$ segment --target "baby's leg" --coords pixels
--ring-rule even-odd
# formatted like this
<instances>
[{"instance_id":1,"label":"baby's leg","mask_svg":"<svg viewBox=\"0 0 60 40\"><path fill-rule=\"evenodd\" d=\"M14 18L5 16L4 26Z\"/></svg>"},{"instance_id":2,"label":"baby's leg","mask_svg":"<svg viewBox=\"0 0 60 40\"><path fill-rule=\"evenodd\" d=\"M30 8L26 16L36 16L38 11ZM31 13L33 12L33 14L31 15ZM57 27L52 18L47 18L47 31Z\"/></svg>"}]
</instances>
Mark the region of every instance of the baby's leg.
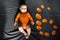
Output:
<instances>
[{"instance_id":1,"label":"baby's leg","mask_svg":"<svg viewBox=\"0 0 60 40\"><path fill-rule=\"evenodd\" d=\"M28 26L26 30L28 35L27 37L28 39L31 33L31 28Z\"/></svg>"},{"instance_id":2,"label":"baby's leg","mask_svg":"<svg viewBox=\"0 0 60 40\"><path fill-rule=\"evenodd\" d=\"M23 27L18 27L19 31L23 33L24 35L28 35L27 34L24 30Z\"/></svg>"}]
</instances>

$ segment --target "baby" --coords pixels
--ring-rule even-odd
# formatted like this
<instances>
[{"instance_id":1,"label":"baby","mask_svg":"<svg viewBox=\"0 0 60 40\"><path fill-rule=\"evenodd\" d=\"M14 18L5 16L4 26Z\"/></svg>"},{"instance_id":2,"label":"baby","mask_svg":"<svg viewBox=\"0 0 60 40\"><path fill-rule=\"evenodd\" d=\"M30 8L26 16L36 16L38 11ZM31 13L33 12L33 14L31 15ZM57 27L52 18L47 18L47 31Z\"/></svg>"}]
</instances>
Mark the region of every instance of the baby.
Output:
<instances>
[{"instance_id":1,"label":"baby","mask_svg":"<svg viewBox=\"0 0 60 40\"><path fill-rule=\"evenodd\" d=\"M19 23L20 23L18 28L20 32L21 32L25 35L26 39L28 39L30 35L31 31L30 24L29 23L29 19L31 22L33 26L34 24L34 22L32 17L28 11L27 10L27 5L26 4L22 4L19 9L21 11L19 12L18 13L15 19L14 25L15 27L18 22L19 19Z\"/></svg>"}]
</instances>

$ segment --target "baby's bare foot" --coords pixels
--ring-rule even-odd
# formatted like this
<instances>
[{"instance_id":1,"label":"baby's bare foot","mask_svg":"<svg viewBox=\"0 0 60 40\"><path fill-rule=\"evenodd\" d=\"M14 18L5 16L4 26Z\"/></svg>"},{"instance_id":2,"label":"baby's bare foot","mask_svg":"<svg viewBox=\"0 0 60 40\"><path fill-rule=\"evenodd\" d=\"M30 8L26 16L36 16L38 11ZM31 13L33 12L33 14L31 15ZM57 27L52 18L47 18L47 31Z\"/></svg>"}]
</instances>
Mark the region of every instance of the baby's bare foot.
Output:
<instances>
[{"instance_id":1,"label":"baby's bare foot","mask_svg":"<svg viewBox=\"0 0 60 40\"><path fill-rule=\"evenodd\" d=\"M25 38L28 39L29 37L30 36L26 35Z\"/></svg>"}]
</instances>

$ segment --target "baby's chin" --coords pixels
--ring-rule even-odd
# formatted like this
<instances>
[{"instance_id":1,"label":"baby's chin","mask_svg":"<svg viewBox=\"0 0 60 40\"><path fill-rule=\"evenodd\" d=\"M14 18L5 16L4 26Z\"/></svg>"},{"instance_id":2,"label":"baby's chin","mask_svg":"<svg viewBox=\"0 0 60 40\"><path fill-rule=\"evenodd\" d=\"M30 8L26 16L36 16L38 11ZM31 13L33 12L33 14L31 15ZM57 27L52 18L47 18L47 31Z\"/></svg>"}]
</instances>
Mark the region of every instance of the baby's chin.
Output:
<instances>
[{"instance_id":1,"label":"baby's chin","mask_svg":"<svg viewBox=\"0 0 60 40\"><path fill-rule=\"evenodd\" d=\"M21 13L25 13L27 12L23 12Z\"/></svg>"}]
</instances>

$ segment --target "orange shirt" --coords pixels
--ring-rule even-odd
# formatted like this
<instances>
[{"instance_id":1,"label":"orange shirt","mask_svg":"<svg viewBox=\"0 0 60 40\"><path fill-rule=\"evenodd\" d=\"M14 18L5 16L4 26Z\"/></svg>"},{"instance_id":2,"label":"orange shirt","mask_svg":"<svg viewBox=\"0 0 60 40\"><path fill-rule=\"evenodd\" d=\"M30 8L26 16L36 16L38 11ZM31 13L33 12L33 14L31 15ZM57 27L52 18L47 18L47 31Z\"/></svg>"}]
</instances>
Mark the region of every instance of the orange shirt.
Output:
<instances>
[{"instance_id":1,"label":"orange shirt","mask_svg":"<svg viewBox=\"0 0 60 40\"><path fill-rule=\"evenodd\" d=\"M25 27L29 21L29 18L31 22L33 22L33 18L31 17L30 13L26 12L28 13L18 13L15 19L15 22L18 22L18 18L22 24L23 27Z\"/></svg>"}]
</instances>

